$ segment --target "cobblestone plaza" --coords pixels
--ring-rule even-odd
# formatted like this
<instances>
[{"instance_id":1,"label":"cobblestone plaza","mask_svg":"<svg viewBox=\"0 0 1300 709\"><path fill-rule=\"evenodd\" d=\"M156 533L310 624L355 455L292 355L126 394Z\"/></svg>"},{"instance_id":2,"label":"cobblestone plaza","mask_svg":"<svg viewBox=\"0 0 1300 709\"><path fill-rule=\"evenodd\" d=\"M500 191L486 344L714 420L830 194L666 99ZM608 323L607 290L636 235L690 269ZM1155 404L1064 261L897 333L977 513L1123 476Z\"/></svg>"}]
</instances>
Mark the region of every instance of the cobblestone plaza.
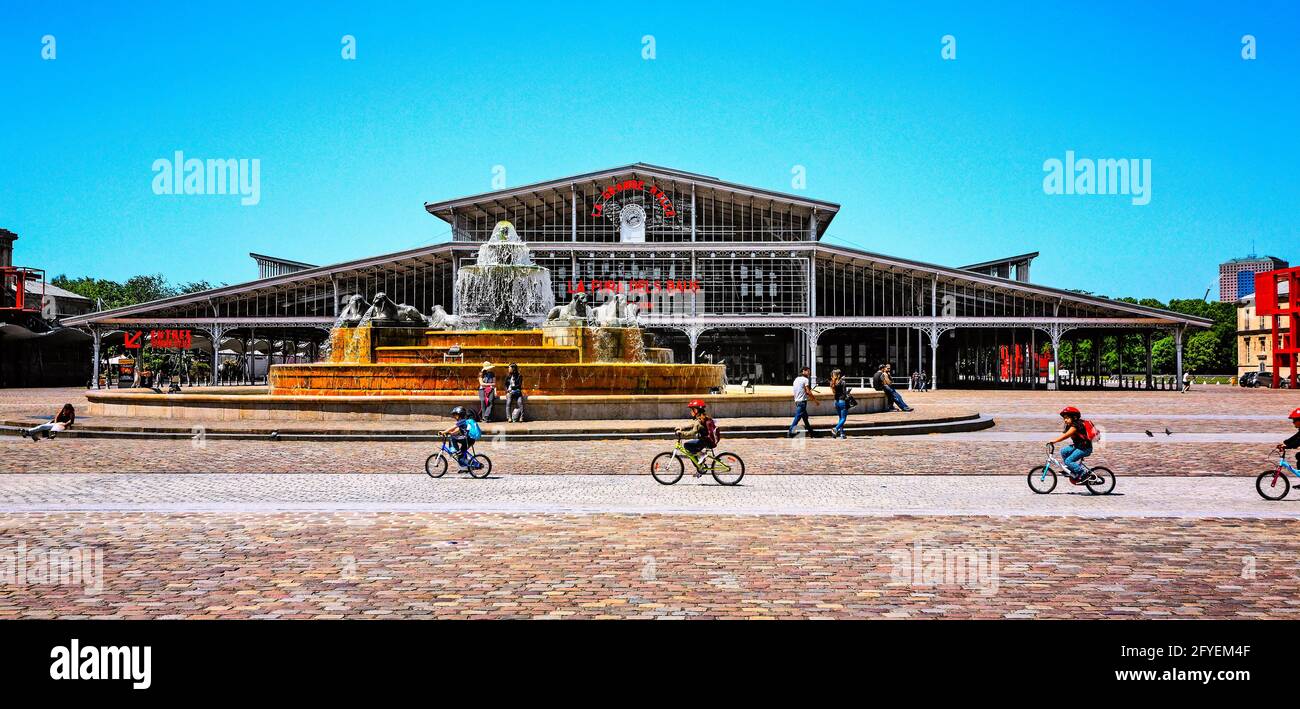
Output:
<instances>
[{"instance_id":1,"label":"cobblestone plaza","mask_svg":"<svg viewBox=\"0 0 1300 709\"><path fill-rule=\"evenodd\" d=\"M1061 393L947 391L913 395L921 411L975 410L996 420L986 431L935 435L797 439L727 438L723 446L744 456L749 474L736 489L688 478L672 488L657 485L647 473L649 459L669 445L662 440L544 441L502 440L484 447L496 463L491 479L427 478L420 467L432 444L415 442L164 440L124 436L36 441L0 436L0 520L7 549L102 549L102 587L92 594L80 585L0 584L0 617L231 618L449 617L790 618L1142 618L1146 617L1297 618L1300 594L1300 496L1269 504L1255 494L1252 477L1270 465L1269 448L1290 433L1285 415L1296 403L1289 392L1201 386L1189 392L1080 392L1067 395L1107 432L1091 463L1109 465L1119 476L1115 495L1093 496L1060 488L1053 495L1035 496L1024 483L1026 470L1042 461L1042 443L1056 434ZM27 417L84 395L81 390L8 390L0 393L0 414L9 419Z\"/></svg>"}]
</instances>

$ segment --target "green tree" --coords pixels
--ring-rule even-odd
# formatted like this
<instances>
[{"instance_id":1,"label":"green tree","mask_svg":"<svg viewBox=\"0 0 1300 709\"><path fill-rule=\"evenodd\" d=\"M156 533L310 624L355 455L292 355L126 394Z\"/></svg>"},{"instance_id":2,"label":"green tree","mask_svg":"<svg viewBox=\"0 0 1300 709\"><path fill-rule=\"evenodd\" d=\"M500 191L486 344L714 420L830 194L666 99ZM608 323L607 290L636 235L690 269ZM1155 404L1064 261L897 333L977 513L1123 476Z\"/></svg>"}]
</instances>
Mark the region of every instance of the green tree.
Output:
<instances>
[{"instance_id":1,"label":"green tree","mask_svg":"<svg viewBox=\"0 0 1300 709\"><path fill-rule=\"evenodd\" d=\"M163 298L199 292L215 288L209 281L193 281L175 286L169 283L162 274L137 275L122 283L107 279L96 279L86 276L74 278L62 274L49 281L52 285L77 293L95 302L105 310L128 306Z\"/></svg>"},{"instance_id":2,"label":"green tree","mask_svg":"<svg viewBox=\"0 0 1300 709\"><path fill-rule=\"evenodd\" d=\"M1219 367L1219 341L1213 330L1194 333L1188 338L1184 350L1184 366L1185 370L1204 373L1217 371Z\"/></svg>"}]
</instances>

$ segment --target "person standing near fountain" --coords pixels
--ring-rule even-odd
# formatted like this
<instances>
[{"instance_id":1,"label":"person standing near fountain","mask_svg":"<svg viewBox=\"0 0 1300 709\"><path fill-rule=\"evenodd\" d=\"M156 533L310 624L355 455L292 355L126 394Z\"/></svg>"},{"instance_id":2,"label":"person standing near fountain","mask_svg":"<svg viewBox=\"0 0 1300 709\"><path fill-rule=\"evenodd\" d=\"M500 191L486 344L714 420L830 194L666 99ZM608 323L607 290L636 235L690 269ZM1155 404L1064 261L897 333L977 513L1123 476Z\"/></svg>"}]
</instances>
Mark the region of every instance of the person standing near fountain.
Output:
<instances>
[{"instance_id":1,"label":"person standing near fountain","mask_svg":"<svg viewBox=\"0 0 1300 709\"><path fill-rule=\"evenodd\" d=\"M491 422L493 404L495 399L495 376L493 364L489 361L485 361L482 366L479 379L479 391L482 415L480 419L484 422Z\"/></svg>"},{"instance_id":2,"label":"person standing near fountain","mask_svg":"<svg viewBox=\"0 0 1300 709\"><path fill-rule=\"evenodd\" d=\"M510 363L505 387L507 392L507 404L508 421L513 422L523 422L523 409L522 376L516 363Z\"/></svg>"}]
</instances>

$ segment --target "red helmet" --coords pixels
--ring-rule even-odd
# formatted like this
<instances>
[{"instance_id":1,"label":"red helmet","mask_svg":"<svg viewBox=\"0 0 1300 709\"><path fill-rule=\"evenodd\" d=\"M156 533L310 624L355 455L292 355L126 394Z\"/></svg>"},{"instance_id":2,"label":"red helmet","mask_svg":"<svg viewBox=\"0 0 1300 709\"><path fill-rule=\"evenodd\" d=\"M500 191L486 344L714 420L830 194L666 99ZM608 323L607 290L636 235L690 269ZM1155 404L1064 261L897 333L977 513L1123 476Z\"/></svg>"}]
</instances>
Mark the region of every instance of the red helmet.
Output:
<instances>
[{"instance_id":1,"label":"red helmet","mask_svg":"<svg viewBox=\"0 0 1300 709\"><path fill-rule=\"evenodd\" d=\"M1081 413L1079 409L1072 406L1068 406L1060 411L1060 415L1072 414L1073 415L1078 415Z\"/></svg>"},{"instance_id":2,"label":"red helmet","mask_svg":"<svg viewBox=\"0 0 1300 709\"><path fill-rule=\"evenodd\" d=\"M1295 408L1290 414L1288 418L1292 420L1300 419L1300 408Z\"/></svg>"},{"instance_id":3,"label":"red helmet","mask_svg":"<svg viewBox=\"0 0 1300 709\"><path fill-rule=\"evenodd\" d=\"M707 406L703 400L695 399L688 402L688 409L706 410Z\"/></svg>"}]
</instances>

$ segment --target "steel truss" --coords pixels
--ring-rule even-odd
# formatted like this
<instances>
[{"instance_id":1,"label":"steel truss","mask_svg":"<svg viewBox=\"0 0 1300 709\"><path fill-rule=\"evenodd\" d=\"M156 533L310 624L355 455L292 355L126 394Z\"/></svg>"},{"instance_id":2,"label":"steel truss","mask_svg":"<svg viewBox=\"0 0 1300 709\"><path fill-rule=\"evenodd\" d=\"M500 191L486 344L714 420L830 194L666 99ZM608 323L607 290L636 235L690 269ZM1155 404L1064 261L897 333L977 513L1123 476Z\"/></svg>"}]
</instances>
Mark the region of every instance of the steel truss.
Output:
<instances>
[{"instance_id":1,"label":"steel truss","mask_svg":"<svg viewBox=\"0 0 1300 709\"><path fill-rule=\"evenodd\" d=\"M938 385L937 366L940 337L950 330L979 328L994 329L1033 329L1047 334L1051 342L1054 362L1059 370L1058 355L1062 336L1067 332L1084 329L1108 329L1141 331L1145 332L1168 331L1174 337L1176 352L1176 379L1181 380L1184 325L1154 318L944 318L904 317L858 317L854 318L800 317L727 318L709 317L663 319L643 318L638 321L642 327L678 330L686 335L691 351L691 362L696 363L696 353L701 335L709 330L730 329L769 329L786 327L802 334L807 344L812 375L817 376L816 348L821 335L830 330L849 328L905 328L917 330L926 335L931 347L931 381L936 389Z\"/></svg>"}]
</instances>

